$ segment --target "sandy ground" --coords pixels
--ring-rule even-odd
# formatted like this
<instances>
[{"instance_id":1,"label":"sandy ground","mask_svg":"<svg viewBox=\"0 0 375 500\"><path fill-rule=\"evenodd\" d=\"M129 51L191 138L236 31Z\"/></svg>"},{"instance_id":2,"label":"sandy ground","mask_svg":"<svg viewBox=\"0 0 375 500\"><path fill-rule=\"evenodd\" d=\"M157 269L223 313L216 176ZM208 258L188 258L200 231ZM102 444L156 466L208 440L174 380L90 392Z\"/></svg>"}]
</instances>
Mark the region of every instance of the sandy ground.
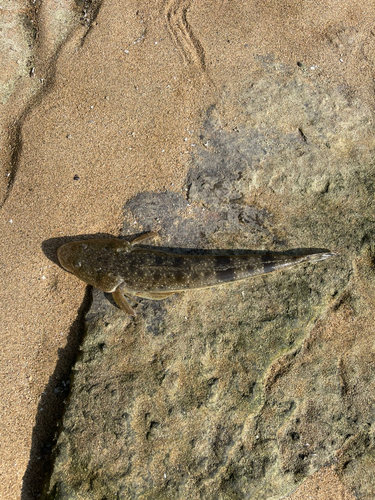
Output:
<instances>
[{"instance_id":1,"label":"sandy ground","mask_svg":"<svg viewBox=\"0 0 375 500\"><path fill-rule=\"evenodd\" d=\"M34 499L38 483L37 462L43 454L42 446L62 410L53 398L53 385L68 373L78 345L85 286L53 264L41 249L43 241L75 235L102 233L120 234L123 204L137 193L146 190L180 190L190 164L191 152L206 110L214 102L227 121L233 120L233 110L220 107L223 91L234 93L257 75L259 56L272 56L274 60L291 67L301 62L318 70L321 80L333 86L343 86L369 102L372 98L374 80L375 38L372 30L375 20L375 7L372 2L348 0L279 2L273 1L135 1L104 0L90 29L79 24L69 31L77 15L69 2L57 4L68 13L63 20L51 17L52 2L42 0L39 8L32 10L25 4L7 3L0 11L14 26L2 35L1 52L7 57L5 78L15 83L7 87L1 107L1 179L0 262L1 387L0 392L0 499L20 499ZM353 498L329 468L315 474L292 496L293 500ZM25 43L32 53L34 70L20 71L22 51L17 52L27 17L32 22L36 42ZM34 429L37 413L45 411L44 424ZM35 470L27 469L29 460Z\"/></svg>"}]
</instances>

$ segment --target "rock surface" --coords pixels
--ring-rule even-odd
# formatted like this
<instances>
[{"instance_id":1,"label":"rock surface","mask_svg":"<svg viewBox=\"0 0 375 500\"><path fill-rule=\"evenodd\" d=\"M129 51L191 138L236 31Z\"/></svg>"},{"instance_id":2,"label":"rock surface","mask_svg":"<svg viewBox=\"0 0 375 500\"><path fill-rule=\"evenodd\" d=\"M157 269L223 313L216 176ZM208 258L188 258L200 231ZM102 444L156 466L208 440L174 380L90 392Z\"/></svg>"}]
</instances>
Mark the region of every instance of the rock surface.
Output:
<instances>
[{"instance_id":1,"label":"rock surface","mask_svg":"<svg viewBox=\"0 0 375 500\"><path fill-rule=\"evenodd\" d=\"M86 318L86 333L72 379L72 387L56 448L54 469L45 489L44 499L77 499L280 499L293 492L304 479L327 464L333 464L338 474L359 499L373 499L375 492L375 400L373 328L373 307L375 298L374 199L374 117L369 107L353 99L344 89L322 88L303 67L293 71L265 59L266 73L239 95L223 94L222 109L208 109L183 193L142 193L125 205L124 234L159 229L158 245L166 247L271 250L326 248L339 253L337 257L312 265L308 264L236 284L177 295L160 302L142 300L135 321L118 310L107 295L94 290L92 307ZM236 120L226 120L225 107L237 108Z\"/></svg>"}]
</instances>

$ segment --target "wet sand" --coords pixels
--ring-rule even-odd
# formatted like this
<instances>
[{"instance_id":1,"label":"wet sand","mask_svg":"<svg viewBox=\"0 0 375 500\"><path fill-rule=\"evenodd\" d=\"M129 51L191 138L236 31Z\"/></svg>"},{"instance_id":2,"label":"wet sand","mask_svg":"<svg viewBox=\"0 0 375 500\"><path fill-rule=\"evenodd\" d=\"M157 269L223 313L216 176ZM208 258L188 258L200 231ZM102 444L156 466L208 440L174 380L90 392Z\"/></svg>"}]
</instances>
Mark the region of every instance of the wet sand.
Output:
<instances>
[{"instance_id":1,"label":"wet sand","mask_svg":"<svg viewBox=\"0 0 375 500\"><path fill-rule=\"evenodd\" d=\"M1 359L1 466L0 497L5 500L18 498L33 499L39 483L38 462L50 453L43 448L63 407L54 393L57 381L65 380L78 348L82 316L85 310L85 285L63 271L46 257L54 251L53 244L41 247L46 240L85 234L106 233L120 235L123 205L132 197L145 190L179 190L193 160L191 154L207 109L215 103L228 128L235 124L236 110L222 105L222 96L249 86L267 61L291 67L302 64L325 82L372 103L375 39L371 31L375 18L375 8L370 1L358 6L355 1L291 2L281 8L277 2L213 1L103 2L89 28L77 23L60 43L58 34L62 31L50 17L53 4L46 2L32 13L21 6L18 13L31 19L40 39L33 45L34 71L17 74L21 63L9 64L9 78L15 81L12 91L1 106L2 141L0 247L1 285L0 289ZM352 497L329 468L314 474L291 498L348 499ZM7 36L10 40L22 31L19 19ZM134 226L134 233L147 229Z\"/></svg>"}]
</instances>

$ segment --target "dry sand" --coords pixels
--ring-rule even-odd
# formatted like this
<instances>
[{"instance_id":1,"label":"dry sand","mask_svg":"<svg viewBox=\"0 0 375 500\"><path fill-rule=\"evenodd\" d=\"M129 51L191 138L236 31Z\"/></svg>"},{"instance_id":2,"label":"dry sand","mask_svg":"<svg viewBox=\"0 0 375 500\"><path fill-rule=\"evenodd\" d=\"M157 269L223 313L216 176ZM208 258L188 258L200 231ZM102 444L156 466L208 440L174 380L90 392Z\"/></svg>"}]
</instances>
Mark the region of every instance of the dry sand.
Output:
<instances>
[{"instance_id":1,"label":"dry sand","mask_svg":"<svg viewBox=\"0 0 375 500\"><path fill-rule=\"evenodd\" d=\"M42 0L38 8L30 10L28 3L8 2L0 12L10 29L4 30L0 48L6 64L1 110L1 181L0 260L1 275L0 302L1 347L0 442L0 499L8 500L33 498L38 485L37 462L43 451L40 446L50 434L61 409L53 398L54 381L66 375L77 350L85 286L53 264L41 249L42 242L50 238L99 233L118 235L122 224L122 207L133 195L145 190L180 190L191 161L191 152L207 108L215 103L227 122L235 121L234 110L221 107L222 92L232 93L249 84L258 71L259 57L272 56L274 60L293 68L299 61L316 71L326 84L343 87L369 101L373 99L375 44L375 5L368 0L359 4L353 0L265 2L218 0L162 1L104 0L90 29L76 22L79 16L70 3ZM352 499L330 468L315 474L292 496L293 500L322 499ZM44 424L33 430L37 413L45 411ZM30 459L34 469L25 474ZM37 38L26 38L34 32Z\"/></svg>"}]
</instances>

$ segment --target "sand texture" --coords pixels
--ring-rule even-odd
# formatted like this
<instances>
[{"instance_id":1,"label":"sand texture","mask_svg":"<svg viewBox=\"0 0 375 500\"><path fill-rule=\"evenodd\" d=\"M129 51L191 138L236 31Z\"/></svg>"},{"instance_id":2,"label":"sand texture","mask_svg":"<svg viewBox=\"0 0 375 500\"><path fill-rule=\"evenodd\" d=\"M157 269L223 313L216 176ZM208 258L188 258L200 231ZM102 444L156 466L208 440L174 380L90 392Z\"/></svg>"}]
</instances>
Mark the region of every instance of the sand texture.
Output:
<instances>
[{"instance_id":1,"label":"sand texture","mask_svg":"<svg viewBox=\"0 0 375 500\"><path fill-rule=\"evenodd\" d=\"M182 0L77 2L44 0L35 3L9 1L0 6L0 53L4 64L0 84L0 245L1 403L0 498L5 500L62 499L194 499L299 499L372 499L375 495L374 381L375 221L374 108L375 8L371 2L280 2ZM160 232L153 245L170 248L252 250L329 249L339 253L336 257L231 285L173 296L162 302L142 300L135 320L123 314L103 292L93 291L57 266L56 247L73 238L134 235L150 230Z\"/></svg>"}]
</instances>

